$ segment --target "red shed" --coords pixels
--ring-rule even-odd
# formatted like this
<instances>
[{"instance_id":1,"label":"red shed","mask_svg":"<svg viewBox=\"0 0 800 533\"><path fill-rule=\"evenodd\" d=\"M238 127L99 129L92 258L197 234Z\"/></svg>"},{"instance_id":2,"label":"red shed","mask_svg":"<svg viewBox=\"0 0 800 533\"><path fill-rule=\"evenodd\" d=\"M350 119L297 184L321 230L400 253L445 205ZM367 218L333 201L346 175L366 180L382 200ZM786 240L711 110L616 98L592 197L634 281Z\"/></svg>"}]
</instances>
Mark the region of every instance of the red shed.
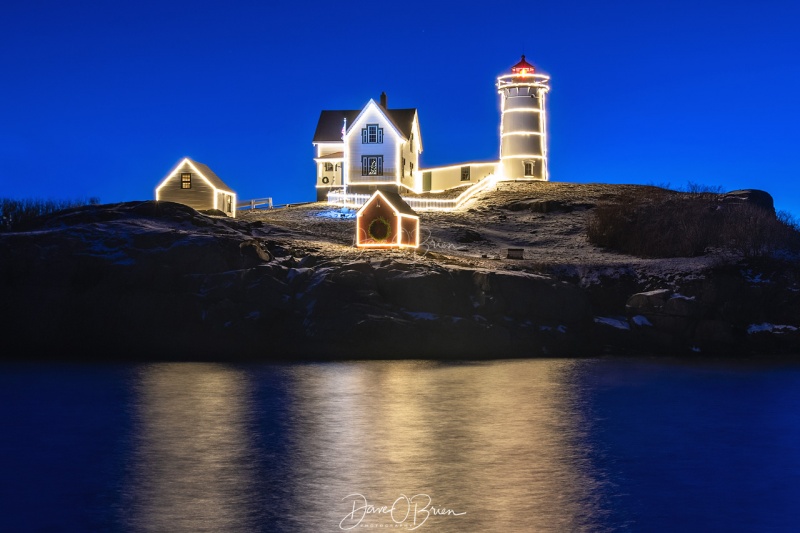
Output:
<instances>
[{"instance_id":1,"label":"red shed","mask_svg":"<svg viewBox=\"0 0 800 533\"><path fill-rule=\"evenodd\" d=\"M419 217L416 213L397 193L377 190L372 196L356 213L356 247L375 248L417 248L419 244Z\"/></svg>"}]
</instances>

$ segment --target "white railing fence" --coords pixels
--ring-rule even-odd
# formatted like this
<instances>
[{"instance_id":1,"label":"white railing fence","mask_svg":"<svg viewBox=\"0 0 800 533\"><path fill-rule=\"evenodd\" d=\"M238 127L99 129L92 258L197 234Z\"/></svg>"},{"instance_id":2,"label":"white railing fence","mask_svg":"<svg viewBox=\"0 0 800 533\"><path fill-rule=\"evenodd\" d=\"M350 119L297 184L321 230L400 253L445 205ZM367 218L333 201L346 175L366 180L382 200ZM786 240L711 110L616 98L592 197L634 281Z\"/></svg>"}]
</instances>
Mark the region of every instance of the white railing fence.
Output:
<instances>
[{"instance_id":1,"label":"white railing fence","mask_svg":"<svg viewBox=\"0 0 800 533\"><path fill-rule=\"evenodd\" d=\"M466 202L479 193L496 187L498 180L494 175L490 175L466 189L462 194L455 198L444 199L411 197L402 196L403 200L415 211L451 211L461 208ZM360 208L371 196L370 194L352 193L345 194L341 191L334 191L327 194L329 204L341 207Z\"/></svg>"},{"instance_id":2,"label":"white railing fence","mask_svg":"<svg viewBox=\"0 0 800 533\"><path fill-rule=\"evenodd\" d=\"M270 197L264 198L245 200L237 202L237 208L247 208L254 209L258 206L266 205L268 210L273 208L273 199Z\"/></svg>"}]
</instances>

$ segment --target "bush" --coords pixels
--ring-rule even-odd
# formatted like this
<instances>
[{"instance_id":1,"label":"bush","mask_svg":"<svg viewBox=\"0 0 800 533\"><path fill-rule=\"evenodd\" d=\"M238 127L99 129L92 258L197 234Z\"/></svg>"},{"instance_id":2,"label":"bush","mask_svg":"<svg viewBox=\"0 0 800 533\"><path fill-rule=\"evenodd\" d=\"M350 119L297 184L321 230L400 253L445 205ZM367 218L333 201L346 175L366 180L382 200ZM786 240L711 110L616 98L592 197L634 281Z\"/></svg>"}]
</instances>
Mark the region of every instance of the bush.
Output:
<instances>
[{"instance_id":1,"label":"bush","mask_svg":"<svg viewBox=\"0 0 800 533\"><path fill-rule=\"evenodd\" d=\"M785 226L789 229L794 231L800 233L800 221L793 215L787 211L781 210L776 213L777 219Z\"/></svg>"},{"instance_id":2,"label":"bush","mask_svg":"<svg viewBox=\"0 0 800 533\"><path fill-rule=\"evenodd\" d=\"M724 189L720 186L710 186L693 182L692 181L688 181L686 186L677 190L680 192L685 192L689 194L702 195L718 195L723 193Z\"/></svg>"},{"instance_id":3,"label":"bush","mask_svg":"<svg viewBox=\"0 0 800 533\"><path fill-rule=\"evenodd\" d=\"M616 251L640 257L686 257L702 255L710 248L723 248L740 253L746 257L766 256L780 248L800 249L800 240L794 219L784 214L782 220L770 211L751 204L722 203L718 194L706 189L683 193L643 187L641 192L624 196L611 203L598 205L588 220L587 237L592 244Z\"/></svg>"},{"instance_id":4,"label":"bush","mask_svg":"<svg viewBox=\"0 0 800 533\"><path fill-rule=\"evenodd\" d=\"M95 197L75 200L60 200L24 199L18 200L6 198L0 199L0 231L7 231L12 229L21 223L43 215L54 213L62 210L87 205L95 205L99 204L99 199Z\"/></svg>"}]
</instances>

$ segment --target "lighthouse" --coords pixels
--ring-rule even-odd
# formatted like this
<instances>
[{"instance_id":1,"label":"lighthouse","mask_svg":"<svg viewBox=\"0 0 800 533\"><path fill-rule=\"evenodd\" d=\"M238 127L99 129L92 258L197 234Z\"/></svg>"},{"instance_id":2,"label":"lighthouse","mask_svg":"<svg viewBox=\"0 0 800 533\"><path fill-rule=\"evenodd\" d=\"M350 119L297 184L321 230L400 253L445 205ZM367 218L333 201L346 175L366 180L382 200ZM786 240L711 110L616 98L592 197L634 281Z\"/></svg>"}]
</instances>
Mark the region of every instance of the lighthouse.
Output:
<instances>
[{"instance_id":1,"label":"lighthouse","mask_svg":"<svg viewBox=\"0 0 800 533\"><path fill-rule=\"evenodd\" d=\"M549 89L549 76L535 72L534 66L527 62L523 54L521 60L510 69L512 73L499 76L496 85L501 98L500 153L500 168L503 179L548 180L547 159L547 140L545 99Z\"/></svg>"}]
</instances>

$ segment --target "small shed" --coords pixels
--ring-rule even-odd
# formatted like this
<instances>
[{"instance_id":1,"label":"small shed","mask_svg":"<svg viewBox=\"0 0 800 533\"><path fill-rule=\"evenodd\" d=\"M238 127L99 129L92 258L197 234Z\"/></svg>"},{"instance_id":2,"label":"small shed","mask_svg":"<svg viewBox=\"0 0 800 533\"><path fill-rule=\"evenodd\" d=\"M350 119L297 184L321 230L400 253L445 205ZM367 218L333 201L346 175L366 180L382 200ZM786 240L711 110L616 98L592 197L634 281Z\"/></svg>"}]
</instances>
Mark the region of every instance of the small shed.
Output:
<instances>
[{"instance_id":1,"label":"small shed","mask_svg":"<svg viewBox=\"0 0 800 533\"><path fill-rule=\"evenodd\" d=\"M419 215L395 192L377 190L371 197L356 213L356 246L367 248L417 248L419 244L420 229L419 224Z\"/></svg>"},{"instance_id":2,"label":"small shed","mask_svg":"<svg viewBox=\"0 0 800 533\"><path fill-rule=\"evenodd\" d=\"M180 203L198 210L204 210L217 209L234 218L236 211L236 194L207 166L185 156L167 175L155 189L155 199Z\"/></svg>"}]
</instances>

